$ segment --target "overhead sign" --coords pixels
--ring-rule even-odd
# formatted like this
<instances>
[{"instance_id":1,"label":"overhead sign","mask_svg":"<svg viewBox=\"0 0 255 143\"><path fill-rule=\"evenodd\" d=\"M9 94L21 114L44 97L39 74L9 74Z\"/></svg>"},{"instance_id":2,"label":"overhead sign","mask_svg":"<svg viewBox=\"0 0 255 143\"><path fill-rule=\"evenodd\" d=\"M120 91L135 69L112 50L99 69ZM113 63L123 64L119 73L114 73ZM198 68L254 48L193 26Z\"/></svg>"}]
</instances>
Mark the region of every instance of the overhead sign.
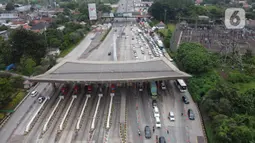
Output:
<instances>
[{"instance_id":1,"label":"overhead sign","mask_svg":"<svg viewBox=\"0 0 255 143\"><path fill-rule=\"evenodd\" d=\"M96 8L96 4L94 3L89 3L88 5L89 15L89 19L92 20L97 20L97 15Z\"/></svg>"}]
</instances>

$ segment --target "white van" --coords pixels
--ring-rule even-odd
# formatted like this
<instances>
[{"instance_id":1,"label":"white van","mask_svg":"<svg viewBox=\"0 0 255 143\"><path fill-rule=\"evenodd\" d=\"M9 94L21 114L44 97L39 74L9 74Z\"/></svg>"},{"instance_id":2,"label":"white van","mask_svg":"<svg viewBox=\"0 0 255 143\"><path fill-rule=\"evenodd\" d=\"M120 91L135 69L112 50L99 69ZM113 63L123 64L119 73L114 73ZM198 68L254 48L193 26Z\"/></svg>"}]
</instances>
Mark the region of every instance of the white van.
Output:
<instances>
[{"instance_id":1,"label":"white van","mask_svg":"<svg viewBox=\"0 0 255 143\"><path fill-rule=\"evenodd\" d=\"M153 108L154 114L155 119L156 117L160 117L159 111L158 107L154 106L154 110Z\"/></svg>"},{"instance_id":2,"label":"white van","mask_svg":"<svg viewBox=\"0 0 255 143\"><path fill-rule=\"evenodd\" d=\"M156 128L161 128L160 118L158 117L155 118L156 124Z\"/></svg>"}]
</instances>

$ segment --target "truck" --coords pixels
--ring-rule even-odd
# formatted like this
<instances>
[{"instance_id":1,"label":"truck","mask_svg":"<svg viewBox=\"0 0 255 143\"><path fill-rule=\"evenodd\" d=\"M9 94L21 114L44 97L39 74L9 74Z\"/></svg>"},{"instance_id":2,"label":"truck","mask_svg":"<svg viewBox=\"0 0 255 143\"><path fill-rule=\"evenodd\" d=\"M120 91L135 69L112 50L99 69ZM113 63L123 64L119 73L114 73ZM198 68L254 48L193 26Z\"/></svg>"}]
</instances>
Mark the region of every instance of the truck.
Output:
<instances>
[{"instance_id":1,"label":"truck","mask_svg":"<svg viewBox=\"0 0 255 143\"><path fill-rule=\"evenodd\" d=\"M161 40L157 40L157 44L161 51L164 47L163 42Z\"/></svg>"},{"instance_id":2,"label":"truck","mask_svg":"<svg viewBox=\"0 0 255 143\"><path fill-rule=\"evenodd\" d=\"M156 82L151 82L150 85L150 92L152 99L157 99L157 86Z\"/></svg>"},{"instance_id":3,"label":"truck","mask_svg":"<svg viewBox=\"0 0 255 143\"><path fill-rule=\"evenodd\" d=\"M61 95L63 96L67 95L67 94L69 90L69 85L66 84L62 86L61 91Z\"/></svg>"},{"instance_id":4,"label":"truck","mask_svg":"<svg viewBox=\"0 0 255 143\"><path fill-rule=\"evenodd\" d=\"M74 87L73 94L76 95L80 93L80 86L82 85L76 84Z\"/></svg>"}]
</instances>

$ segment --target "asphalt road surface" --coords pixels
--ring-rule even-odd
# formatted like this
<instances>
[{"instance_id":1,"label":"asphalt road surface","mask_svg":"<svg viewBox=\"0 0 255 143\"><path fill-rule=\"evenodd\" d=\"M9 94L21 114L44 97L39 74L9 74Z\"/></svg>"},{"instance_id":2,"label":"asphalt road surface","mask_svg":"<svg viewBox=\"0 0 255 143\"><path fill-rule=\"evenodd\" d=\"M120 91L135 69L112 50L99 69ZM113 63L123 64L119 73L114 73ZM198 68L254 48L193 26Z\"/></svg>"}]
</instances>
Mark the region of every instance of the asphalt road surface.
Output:
<instances>
[{"instance_id":1,"label":"asphalt road surface","mask_svg":"<svg viewBox=\"0 0 255 143\"><path fill-rule=\"evenodd\" d=\"M127 141L130 143L154 143L156 139L156 135L165 137L167 142L176 143L185 143L187 142L196 143L197 136L203 136L202 128L198 111L188 92L184 93L180 93L174 85L173 81L167 82L167 90L163 91L159 89L159 95L157 100L160 113L160 118L162 127L155 130L150 139L146 139L144 135L144 127L148 125L152 129L155 124L155 120L153 114L152 99L149 93L149 87L145 86L142 92L133 86L127 87L118 87L116 94L113 99L113 108L110 129L105 128L110 101L109 90L105 88L103 94L104 94L100 103L96 121L95 129L91 130L92 118L95 112L98 99L98 94L96 86L93 90L86 106L81 122L81 126L79 130L75 129L79 115L85 102L87 92L83 90L74 101L69 113L64 124L63 130L59 133L59 125L65 114L72 98L72 90L70 90L68 95L60 103L49 124L46 132L43 132L43 127L47 119L59 100L60 88L54 89L49 83L40 83L36 88L41 95L46 96L51 96L51 99L46 102L45 106L36 119L31 130L28 134L24 134L25 128L40 105L37 101L37 97L33 97L29 96L11 117L1 130L0 133L1 142L6 143L27 142L50 143L58 142L73 143L79 143L87 141L93 141L97 143L103 143L106 136L109 143L120 143L119 125L121 113L121 96L126 96L127 116L127 122L128 126L127 131ZM144 40L143 35L138 33L139 26L136 24L135 19L114 19L119 21L113 24L113 27L106 38L98 48L89 54L87 58L81 60L100 61L112 61L114 56L107 54L113 51L113 35L116 35L117 57L119 61L136 60L148 60L156 57L148 53L151 51L151 45ZM74 60L79 58L90 45L96 33L89 33L85 39L70 53L62 60ZM134 10L134 1L129 1L121 0L117 12L126 12ZM195 121L190 121L187 117L187 109L193 109L196 117ZM186 94L189 98L191 103L186 106L181 100L182 94ZM171 123L167 117L170 111L175 112L175 121ZM137 130L141 129L141 136L138 136ZM184 112L184 116L180 115Z\"/></svg>"}]
</instances>

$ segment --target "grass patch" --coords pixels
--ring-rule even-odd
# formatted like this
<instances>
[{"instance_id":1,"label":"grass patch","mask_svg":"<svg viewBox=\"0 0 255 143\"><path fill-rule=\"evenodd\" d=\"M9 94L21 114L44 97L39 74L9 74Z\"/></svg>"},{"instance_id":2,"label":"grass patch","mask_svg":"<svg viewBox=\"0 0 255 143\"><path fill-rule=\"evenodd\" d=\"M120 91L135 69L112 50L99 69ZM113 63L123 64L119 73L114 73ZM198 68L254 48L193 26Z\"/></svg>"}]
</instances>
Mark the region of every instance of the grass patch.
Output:
<instances>
[{"instance_id":1,"label":"grass patch","mask_svg":"<svg viewBox=\"0 0 255 143\"><path fill-rule=\"evenodd\" d=\"M0 120L2 120L5 116L5 114L4 113L0 113Z\"/></svg>"},{"instance_id":2,"label":"grass patch","mask_svg":"<svg viewBox=\"0 0 255 143\"><path fill-rule=\"evenodd\" d=\"M8 103L8 105L3 109L6 110L13 110L20 102L25 96L25 92L20 90L12 100L12 101Z\"/></svg>"},{"instance_id":3,"label":"grass patch","mask_svg":"<svg viewBox=\"0 0 255 143\"><path fill-rule=\"evenodd\" d=\"M113 7L115 8L112 8L111 12L114 13L117 11L117 7Z\"/></svg>"},{"instance_id":4,"label":"grass patch","mask_svg":"<svg viewBox=\"0 0 255 143\"><path fill-rule=\"evenodd\" d=\"M213 136L213 131L211 127L211 123L208 121L206 121L205 124L205 129L208 141L208 143L214 143L215 140Z\"/></svg>"},{"instance_id":5,"label":"grass patch","mask_svg":"<svg viewBox=\"0 0 255 143\"><path fill-rule=\"evenodd\" d=\"M112 27L110 28L109 28L100 41L103 42L101 41L105 41L104 40L110 31L111 31Z\"/></svg>"},{"instance_id":6,"label":"grass patch","mask_svg":"<svg viewBox=\"0 0 255 143\"><path fill-rule=\"evenodd\" d=\"M76 46L77 45L73 45L68 48L62 51L61 52L59 56L60 57L64 57L73 50Z\"/></svg>"},{"instance_id":7,"label":"grass patch","mask_svg":"<svg viewBox=\"0 0 255 143\"><path fill-rule=\"evenodd\" d=\"M172 34L175 30L176 28L176 25L174 24L167 24L168 29L171 30Z\"/></svg>"},{"instance_id":8,"label":"grass patch","mask_svg":"<svg viewBox=\"0 0 255 143\"><path fill-rule=\"evenodd\" d=\"M66 49L62 51L61 52L59 56L60 57L64 57L73 50L76 46L80 44L80 42L87 36L84 36L79 42L73 45L72 45Z\"/></svg>"},{"instance_id":9,"label":"grass patch","mask_svg":"<svg viewBox=\"0 0 255 143\"><path fill-rule=\"evenodd\" d=\"M255 81L251 81L253 82L243 83L238 83L234 84L234 87L238 89L239 93L243 93L250 89L251 89L255 88Z\"/></svg>"}]
</instances>

